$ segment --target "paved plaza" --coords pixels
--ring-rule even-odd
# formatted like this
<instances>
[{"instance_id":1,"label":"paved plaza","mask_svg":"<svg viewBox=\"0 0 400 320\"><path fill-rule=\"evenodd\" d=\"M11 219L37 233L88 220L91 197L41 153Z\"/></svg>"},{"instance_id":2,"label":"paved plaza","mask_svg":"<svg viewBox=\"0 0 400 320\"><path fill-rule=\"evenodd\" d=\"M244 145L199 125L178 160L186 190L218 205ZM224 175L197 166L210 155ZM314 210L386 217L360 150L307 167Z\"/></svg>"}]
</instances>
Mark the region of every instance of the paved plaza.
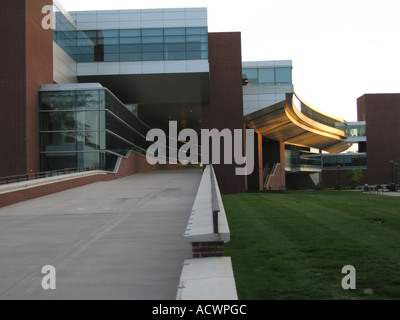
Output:
<instances>
[{"instance_id":1,"label":"paved plaza","mask_svg":"<svg viewBox=\"0 0 400 320\"><path fill-rule=\"evenodd\" d=\"M183 240L183 235L201 178L201 169L169 170L134 175L129 177L108 182L100 182L17 204L0 209L0 299L108 299L171 300L175 298L184 260L192 257L191 245ZM56 290L46 290L42 289L42 267L48 265L54 266L56 270Z\"/></svg>"}]
</instances>

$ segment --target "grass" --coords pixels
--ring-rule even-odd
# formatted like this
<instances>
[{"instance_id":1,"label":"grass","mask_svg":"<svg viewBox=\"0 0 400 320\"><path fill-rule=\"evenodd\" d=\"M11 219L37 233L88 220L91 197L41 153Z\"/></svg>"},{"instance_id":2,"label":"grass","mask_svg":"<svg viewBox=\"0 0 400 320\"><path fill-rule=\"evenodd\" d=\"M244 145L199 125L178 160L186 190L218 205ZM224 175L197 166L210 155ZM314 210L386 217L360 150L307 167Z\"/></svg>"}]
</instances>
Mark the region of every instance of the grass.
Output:
<instances>
[{"instance_id":1,"label":"grass","mask_svg":"<svg viewBox=\"0 0 400 320\"><path fill-rule=\"evenodd\" d=\"M225 255L232 258L233 266L239 298L243 300L263 300L316 299L320 300L337 299L400 299L400 197L366 195L360 192L342 191L289 191L281 194L261 193L234 195L227 195L223 198L231 233L231 242L225 246ZM356 290L344 290L341 285L344 275L341 271L344 265L353 265L356 270Z\"/></svg>"}]
</instances>

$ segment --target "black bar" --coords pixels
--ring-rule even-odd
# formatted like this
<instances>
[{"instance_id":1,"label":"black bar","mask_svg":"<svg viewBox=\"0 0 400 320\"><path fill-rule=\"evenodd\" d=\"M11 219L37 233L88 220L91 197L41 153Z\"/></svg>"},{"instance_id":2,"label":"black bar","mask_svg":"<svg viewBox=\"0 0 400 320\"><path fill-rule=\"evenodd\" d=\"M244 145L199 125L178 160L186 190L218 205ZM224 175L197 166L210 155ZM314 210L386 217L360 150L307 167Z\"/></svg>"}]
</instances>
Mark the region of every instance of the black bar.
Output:
<instances>
[{"instance_id":1,"label":"black bar","mask_svg":"<svg viewBox=\"0 0 400 320\"><path fill-rule=\"evenodd\" d=\"M211 190L212 204L213 220L214 232L215 234L219 233L218 220L218 214L220 211L217 193L216 186L215 175L214 177L212 165L210 165L210 172Z\"/></svg>"},{"instance_id":2,"label":"black bar","mask_svg":"<svg viewBox=\"0 0 400 320\"><path fill-rule=\"evenodd\" d=\"M219 233L218 219L218 215L219 211L213 211L213 217L214 233L217 234Z\"/></svg>"}]
</instances>

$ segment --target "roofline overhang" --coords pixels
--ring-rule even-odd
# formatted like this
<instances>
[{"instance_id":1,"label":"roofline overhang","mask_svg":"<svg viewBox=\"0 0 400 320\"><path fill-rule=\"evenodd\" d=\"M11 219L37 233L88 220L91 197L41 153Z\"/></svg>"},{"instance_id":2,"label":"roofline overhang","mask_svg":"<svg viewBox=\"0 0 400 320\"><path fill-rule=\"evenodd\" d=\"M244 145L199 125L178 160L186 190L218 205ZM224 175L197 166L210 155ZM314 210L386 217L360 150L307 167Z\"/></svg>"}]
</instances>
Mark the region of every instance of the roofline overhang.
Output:
<instances>
[{"instance_id":1,"label":"roofline overhang","mask_svg":"<svg viewBox=\"0 0 400 320\"><path fill-rule=\"evenodd\" d=\"M319 122L310 118L298 110L293 102L293 94L286 94L286 100L252 113L245 116L245 121L248 127L252 128L258 133L270 139L282 141L289 144L315 148L332 153L338 153L346 150L353 144L343 141L345 138L345 132L339 129ZM319 110L317 112L338 122L345 123L344 120L337 117L332 117Z\"/></svg>"}]
</instances>

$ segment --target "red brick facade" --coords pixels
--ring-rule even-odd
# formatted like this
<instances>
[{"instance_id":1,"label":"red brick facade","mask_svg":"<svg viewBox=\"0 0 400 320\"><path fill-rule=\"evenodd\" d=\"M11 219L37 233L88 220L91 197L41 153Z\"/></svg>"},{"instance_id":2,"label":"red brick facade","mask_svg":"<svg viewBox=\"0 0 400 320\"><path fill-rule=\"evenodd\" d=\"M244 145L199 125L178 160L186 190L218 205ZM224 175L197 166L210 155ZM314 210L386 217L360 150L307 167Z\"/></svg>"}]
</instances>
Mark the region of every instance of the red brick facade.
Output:
<instances>
[{"instance_id":1,"label":"red brick facade","mask_svg":"<svg viewBox=\"0 0 400 320\"><path fill-rule=\"evenodd\" d=\"M365 177L365 181L369 184L382 184L392 182L392 165L390 161L396 162L400 165L400 149L399 145L400 137L400 94L367 94L357 99L358 109L358 121L366 121L366 132L367 138L366 147L368 167ZM393 167L393 177L395 175Z\"/></svg>"},{"instance_id":2,"label":"red brick facade","mask_svg":"<svg viewBox=\"0 0 400 320\"><path fill-rule=\"evenodd\" d=\"M2 155L0 159L0 176L7 176L39 171L39 118L38 93L40 85L44 83L53 83L53 33L51 29L45 31L41 26L43 6L52 4L51 0L16 0L12 1L3 1L0 16L1 31L0 36L0 88L1 101L0 106L0 148Z\"/></svg>"},{"instance_id":3,"label":"red brick facade","mask_svg":"<svg viewBox=\"0 0 400 320\"><path fill-rule=\"evenodd\" d=\"M241 33L209 33L209 53L210 75L210 103L204 104L202 108L203 128L208 129L214 129L222 130L226 128L231 130L244 128L243 109L242 65L241 48ZM227 165L222 164L214 166L220 189L223 194L246 192L246 180L245 176L237 176L235 170L237 164ZM224 146L221 142L221 155L223 155ZM223 156L220 161L223 162Z\"/></svg>"},{"instance_id":4,"label":"red brick facade","mask_svg":"<svg viewBox=\"0 0 400 320\"><path fill-rule=\"evenodd\" d=\"M224 243L223 241L219 242L215 242L196 242L192 243L193 253L193 258L199 258L218 257L223 257L224 255Z\"/></svg>"}]
</instances>

